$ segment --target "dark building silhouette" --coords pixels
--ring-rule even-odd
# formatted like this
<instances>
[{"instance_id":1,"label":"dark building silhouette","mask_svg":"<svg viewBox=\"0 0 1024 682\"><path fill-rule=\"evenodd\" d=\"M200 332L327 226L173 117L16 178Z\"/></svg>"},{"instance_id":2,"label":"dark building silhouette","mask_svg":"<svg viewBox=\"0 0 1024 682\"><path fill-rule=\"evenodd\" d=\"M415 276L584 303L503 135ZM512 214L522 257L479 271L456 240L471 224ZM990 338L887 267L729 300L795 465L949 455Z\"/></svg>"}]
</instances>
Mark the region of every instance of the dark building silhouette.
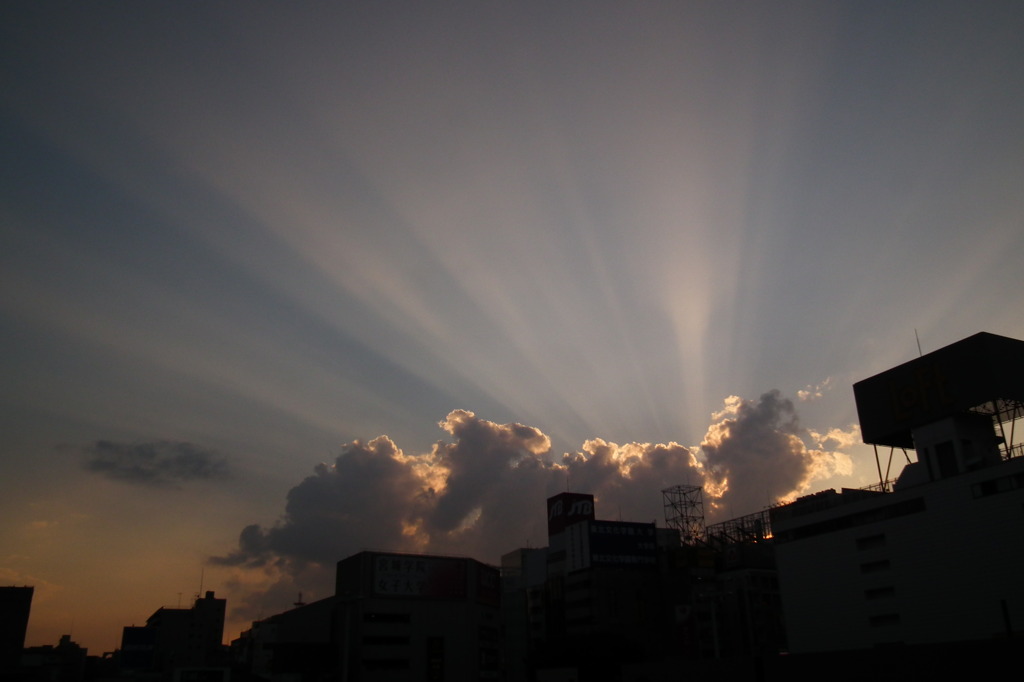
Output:
<instances>
[{"instance_id":1,"label":"dark building silhouette","mask_svg":"<svg viewBox=\"0 0 1024 682\"><path fill-rule=\"evenodd\" d=\"M795 653L1010 641L1024 633L1024 459L1013 439L1013 424L1024 415L1024 342L982 332L853 385L864 441L891 450L912 448L916 452L893 485L883 480L876 490L826 490L770 511L790 648Z\"/></svg>"},{"instance_id":2,"label":"dark building silhouette","mask_svg":"<svg viewBox=\"0 0 1024 682\"><path fill-rule=\"evenodd\" d=\"M337 630L338 603L334 596L310 603L299 605L295 608L256 622L231 644L233 660L238 667L262 679L273 680L316 680L338 673L340 653Z\"/></svg>"},{"instance_id":3,"label":"dark building silhouette","mask_svg":"<svg viewBox=\"0 0 1024 682\"><path fill-rule=\"evenodd\" d=\"M655 524L600 520L595 516L593 495L566 492L548 499L549 547L542 549L522 549L506 554L502 559L505 671L507 680L557 679L561 680L658 679L679 674L684 669L721 673L725 661L750 659L753 655L777 654L784 642L771 546L762 536L759 543L682 532L676 528L658 528Z\"/></svg>"},{"instance_id":4,"label":"dark building silhouette","mask_svg":"<svg viewBox=\"0 0 1024 682\"><path fill-rule=\"evenodd\" d=\"M469 558L363 552L338 562L336 596L339 601L341 648L344 653L342 673L350 680L426 679L432 681L496 678L499 670L500 628L500 577L497 569Z\"/></svg>"},{"instance_id":5,"label":"dark building silhouette","mask_svg":"<svg viewBox=\"0 0 1024 682\"><path fill-rule=\"evenodd\" d=\"M499 679L501 627L499 612L501 589L498 569L469 558L380 552L360 552L337 563L336 595L259 621L231 645L237 660L245 669L262 678L283 681L334 679L355 681L424 680L435 682L475 679Z\"/></svg>"},{"instance_id":6,"label":"dark building silhouette","mask_svg":"<svg viewBox=\"0 0 1024 682\"><path fill-rule=\"evenodd\" d=\"M16 671L19 667L26 636L34 588L30 586L2 586L0 590L0 674Z\"/></svg>"},{"instance_id":7,"label":"dark building silhouette","mask_svg":"<svg viewBox=\"0 0 1024 682\"><path fill-rule=\"evenodd\" d=\"M227 600L216 598L213 591L207 591L203 597L197 597L190 609L161 607L148 618L145 626L126 626L123 630L120 658L120 666L123 672L135 674L154 673L174 674L186 669L207 669L225 666L228 660L222 641Z\"/></svg>"},{"instance_id":8,"label":"dark building silhouette","mask_svg":"<svg viewBox=\"0 0 1024 682\"><path fill-rule=\"evenodd\" d=\"M62 635L57 645L46 645L26 648L22 654L21 667L23 678L27 680L37 680L41 682L81 682L86 676L89 651L71 640L71 635Z\"/></svg>"}]
</instances>

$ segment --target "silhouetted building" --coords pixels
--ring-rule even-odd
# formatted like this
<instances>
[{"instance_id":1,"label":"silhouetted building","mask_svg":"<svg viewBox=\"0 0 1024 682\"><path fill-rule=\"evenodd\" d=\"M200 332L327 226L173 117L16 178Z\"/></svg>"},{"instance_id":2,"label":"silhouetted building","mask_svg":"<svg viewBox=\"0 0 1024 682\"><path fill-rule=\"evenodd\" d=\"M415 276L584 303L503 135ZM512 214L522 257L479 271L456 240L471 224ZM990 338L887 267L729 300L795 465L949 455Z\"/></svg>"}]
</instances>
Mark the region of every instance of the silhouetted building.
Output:
<instances>
[{"instance_id":1,"label":"silhouetted building","mask_svg":"<svg viewBox=\"0 0 1024 682\"><path fill-rule=\"evenodd\" d=\"M601 520L596 517L593 495L565 492L548 499L549 546L544 550L518 550L502 557L505 620L506 680L556 679L591 680L622 679L650 679L678 675L683 668L704 660L703 671L713 670L721 660L778 652L784 642L775 573L769 543L745 546L702 543L682 546L679 529L656 528L655 524ZM545 553L545 567L538 567L538 553Z\"/></svg>"},{"instance_id":2,"label":"silhouetted building","mask_svg":"<svg viewBox=\"0 0 1024 682\"><path fill-rule=\"evenodd\" d=\"M1024 414L1024 342L982 333L926 355L854 385L864 442L894 448L915 448L918 461L907 464L895 484L876 490L824 491L772 510L771 516L790 650L797 653L989 640L1019 636L1024 625L1024 461L1012 439L1012 424Z\"/></svg>"},{"instance_id":3,"label":"silhouetted building","mask_svg":"<svg viewBox=\"0 0 1024 682\"><path fill-rule=\"evenodd\" d=\"M21 668L25 679L42 682L80 682L85 678L88 655L88 651L71 640L70 635L63 635L57 645L46 645L27 648L23 651Z\"/></svg>"},{"instance_id":4,"label":"silhouetted building","mask_svg":"<svg viewBox=\"0 0 1024 682\"><path fill-rule=\"evenodd\" d=\"M468 558L370 552L362 552L338 562L336 592L339 608L336 629L340 636L341 678L354 681L423 679L432 682L447 680L497 679L500 668L500 578L498 569Z\"/></svg>"},{"instance_id":5,"label":"silhouetted building","mask_svg":"<svg viewBox=\"0 0 1024 682\"><path fill-rule=\"evenodd\" d=\"M331 596L255 622L232 643L232 657L235 663L262 679L294 682L298 680L318 680L336 674L339 669L340 645L336 626L338 617L337 598Z\"/></svg>"},{"instance_id":6,"label":"silhouetted building","mask_svg":"<svg viewBox=\"0 0 1024 682\"><path fill-rule=\"evenodd\" d=\"M5 586L0 588L0 673L8 673L18 669L25 641L30 613L34 588L30 586Z\"/></svg>"},{"instance_id":7,"label":"silhouetted building","mask_svg":"<svg viewBox=\"0 0 1024 682\"><path fill-rule=\"evenodd\" d=\"M222 643L226 604L226 600L216 598L213 591L207 591L204 597L197 597L191 609L161 607L149 617L145 626L128 626L123 629L120 664L123 671L133 673L145 673L150 672L171 673L185 669L206 669L223 667L227 663L226 650Z\"/></svg>"},{"instance_id":8,"label":"silhouetted building","mask_svg":"<svg viewBox=\"0 0 1024 682\"><path fill-rule=\"evenodd\" d=\"M502 667L504 679L511 682L532 679L533 654L540 646L546 636L545 607L545 590L547 558L547 548L521 548L503 555L501 562L501 578L502 592L501 609L503 640Z\"/></svg>"},{"instance_id":9,"label":"silhouetted building","mask_svg":"<svg viewBox=\"0 0 1024 682\"><path fill-rule=\"evenodd\" d=\"M331 678L357 682L417 679L432 682L499 679L501 623L500 612L501 589L498 569L468 558L394 553L360 552L337 563L336 595L259 621L232 644L234 659L247 670L262 678L282 682L309 682Z\"/></svg>"}]
</instances>

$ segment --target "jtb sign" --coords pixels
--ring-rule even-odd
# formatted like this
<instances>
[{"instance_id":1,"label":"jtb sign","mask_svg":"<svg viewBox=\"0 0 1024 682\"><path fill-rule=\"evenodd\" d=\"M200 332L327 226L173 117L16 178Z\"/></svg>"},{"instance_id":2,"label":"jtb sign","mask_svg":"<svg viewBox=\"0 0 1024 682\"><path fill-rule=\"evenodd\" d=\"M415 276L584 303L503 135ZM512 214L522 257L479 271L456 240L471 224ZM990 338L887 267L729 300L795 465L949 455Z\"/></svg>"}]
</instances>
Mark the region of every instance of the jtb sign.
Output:
<instances>
[{"instance_id":1,"label":"jtb sign","mask_svg":"<svg viewBox=\"0 0 1024 682\"><path fill-rule=\"evenodd\" d=\"M548 512L548 532L549 536L563 531L565 527L574 523L585 520L591 520L595 519L593 495L565 492L550 498L547 502Z\"/></svg>"}]
</instances>

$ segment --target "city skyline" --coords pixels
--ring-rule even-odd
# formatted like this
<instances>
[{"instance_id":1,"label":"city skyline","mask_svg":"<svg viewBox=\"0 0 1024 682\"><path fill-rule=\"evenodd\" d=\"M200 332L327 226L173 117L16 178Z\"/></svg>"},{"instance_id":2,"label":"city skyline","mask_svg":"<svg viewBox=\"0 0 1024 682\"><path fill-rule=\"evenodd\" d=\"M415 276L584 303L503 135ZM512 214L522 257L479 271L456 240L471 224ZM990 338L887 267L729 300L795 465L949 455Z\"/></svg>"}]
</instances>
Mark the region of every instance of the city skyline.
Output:
<instances>
[{"instance_id":1,"label":"city skyline","mask_svg":"<svg viewBox=\"0 0 1024 682\"><path fill-rule=\"evenodd\" d=\"M5 150L0 193L0 336L3 340L0 583L35 585L28 645L51 644L68 632L94 654L116 647L121 628L207 588L228 599L228 638L253 619L327 592L334 562L363 549L453 552L496 564L497 553L544 541L542 500L564 489L595 494L603 517L663 524L660 489L676 484L705 483L712 521L735 517L805 492L877 482L873 454L859 439L852 383L980 331L1024 339L1019 255L1024 244L1024 65L1017 56L1024 10L1013 2L561 4L291 7L257 3L102 5L12 2L0 9L0 136Z\"/></svg>"}]
</instances>

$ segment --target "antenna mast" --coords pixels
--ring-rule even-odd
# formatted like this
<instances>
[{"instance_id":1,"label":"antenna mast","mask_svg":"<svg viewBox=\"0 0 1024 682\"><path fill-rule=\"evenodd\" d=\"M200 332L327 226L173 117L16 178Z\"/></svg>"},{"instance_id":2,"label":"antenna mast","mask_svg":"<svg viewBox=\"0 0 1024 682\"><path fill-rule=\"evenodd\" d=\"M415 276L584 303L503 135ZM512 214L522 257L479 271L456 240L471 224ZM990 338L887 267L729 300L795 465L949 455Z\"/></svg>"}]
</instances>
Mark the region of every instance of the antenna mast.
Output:
<instances>
[{"instance_id":1,"label":"antenna mast","mask_svg":"<svg viewBox=\"0 0 1024 682\"><path fill-rule=\"evenodd\" d=\"M705 537L705 523L703 507L702 486L684 485L680 485L662 490L663 496L666 523L669 528L674 528L679 532L681 541L684 545L696 545Z\"/></svg>"}]
</instances>

